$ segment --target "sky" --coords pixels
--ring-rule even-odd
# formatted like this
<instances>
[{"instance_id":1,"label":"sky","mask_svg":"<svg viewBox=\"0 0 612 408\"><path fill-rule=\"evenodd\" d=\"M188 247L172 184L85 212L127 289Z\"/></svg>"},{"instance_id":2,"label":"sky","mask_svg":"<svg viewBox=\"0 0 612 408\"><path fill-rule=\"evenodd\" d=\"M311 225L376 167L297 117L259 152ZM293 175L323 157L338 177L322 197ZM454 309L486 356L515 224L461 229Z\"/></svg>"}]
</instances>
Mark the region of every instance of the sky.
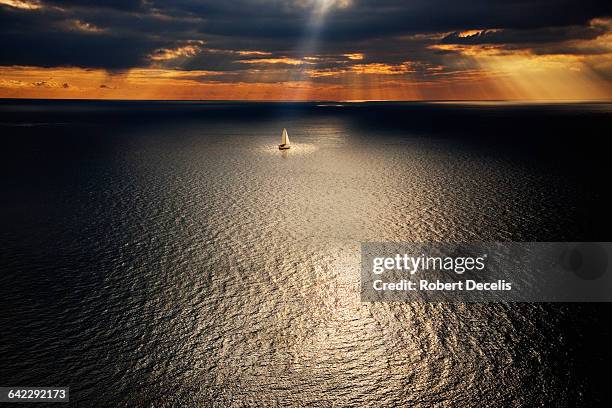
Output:
<instances>
[{"instance_id":1,"label":"sky","mask_svg":"<svg viewBox=\"0 0 612 408\"><path fill-rule=\"evenodd\" d=\"M0 0L0 98L261 100L612 100L612 1L568 0L179 0Z\"/></svg>"}]
</instances>

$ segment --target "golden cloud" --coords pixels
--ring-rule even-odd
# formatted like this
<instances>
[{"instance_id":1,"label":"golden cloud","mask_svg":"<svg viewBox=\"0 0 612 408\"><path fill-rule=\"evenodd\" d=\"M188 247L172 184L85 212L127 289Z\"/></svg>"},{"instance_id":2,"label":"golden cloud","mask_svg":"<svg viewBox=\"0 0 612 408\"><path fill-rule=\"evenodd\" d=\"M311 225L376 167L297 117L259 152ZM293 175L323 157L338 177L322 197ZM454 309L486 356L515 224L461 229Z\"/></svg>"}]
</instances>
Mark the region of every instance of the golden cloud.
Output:
<instances>
[{"instance_id":1,"label":"golden cloud","mask_svg":"<svg viewBox=\"0 0 612 408\"><path fill-rule=\"evenodd\" d=\"M38 0L0 0L0 5L4 5L15 8L27 10L34 10L42 8L42 3Z\"/></svg>"},{"instance_id":2,"label":"golden cloud","mask_svg":"<svg viewBox=\"0 0 612 408\"><path fill-rule=\"evenodd\" d=\"M364 54L360 53L351 53L347 54L344 54L342 55L350 60L363 60L364 58Z\"/></svg>"},{"instance_id":3,"label":"golden cloud","mask_svg":"<svg viewBox=\"0 0 612 408\"><path fill-rule=\"evenodd\" d=\"M388 75L400 75L415 72L411 62L407 61L400 64L371 63L367 64L360 64L352 65L348 67L339 69L334 69L332 68L328 69L312 70L308 71L308 75L312 78L325 77L338 77L347 74L372 75L379 75L383 76Z\"/></svg>"},{"instance_id":4,"label":"golden cloud","mask_svg":"<svg viewBox=\"0 0 612 408\"><path fill-rule=\"evenodd\" d=\"M188 44L171 49L169 48L165 48L159 49L153 52L149 57L150 60L155 61L164 61L171 60L184 57L191 57L196 55L202 50L201 46L205 42L197 40L199 41L190 41Z\"/></svg>"},{"instance_id":5,"label":"golden cloud","mask_svg":"<svg viewBox=\"0 0 612 408\"><path fill-rule=\"evenodd\" d=\"M351 71L362 74L390 75L397 75L409 73L414 71L410 62L406 62L394 65L381 63L360 64L351 66Z\"/></svg>"},{"instance_id":6,"label":"golden cloud","mask_svg":"<svg viewBox=\"0 0 612 408\"><path fill-rule=\"evenodd\" d=\"M258 51L236 51L235 53L242 56L267 56L272 54L270 52Z\"/></svg>"},{"instance_id":7,"label":"golden cloud","mask_svg":"<svg viewBox=\"0 0 612 408\"><path fill-rule=\"evenodd\" d=\"M277 64L294 65L299 65L311 63L302 59L298 59L285 57L279 58L268 58L256 59L238 60L237 62L245 64Z\"/></svg>"}]
</instances>

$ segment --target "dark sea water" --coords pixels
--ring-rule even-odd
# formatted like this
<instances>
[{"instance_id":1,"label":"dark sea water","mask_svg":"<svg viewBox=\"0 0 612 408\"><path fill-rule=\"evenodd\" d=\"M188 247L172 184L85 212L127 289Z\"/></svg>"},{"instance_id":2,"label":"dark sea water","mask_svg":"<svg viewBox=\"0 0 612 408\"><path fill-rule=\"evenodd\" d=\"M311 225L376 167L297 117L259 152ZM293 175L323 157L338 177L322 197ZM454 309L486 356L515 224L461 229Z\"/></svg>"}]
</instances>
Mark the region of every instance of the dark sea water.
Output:
<instances>
[{"instance_id":1,"label":"dark sea water","mask_svg":"<svg viewBox=\"0 0 612 408\"><path fill-rule=\"evenodd\" d=\"M610 366L610 306L603 304L485 304L361 303L359 291L360 242L367 241L440 242L610 240L609 219L611 104L475 104L407 103L319 104L155 102L0 101L1 220L0 241L0 386L70 386L71 406L310 406L314 407L473 406L602 406L608 381L600 372ZM282 128L287 127L294 148L282 154L277 148Z\"/></svg>"}]
</instances>

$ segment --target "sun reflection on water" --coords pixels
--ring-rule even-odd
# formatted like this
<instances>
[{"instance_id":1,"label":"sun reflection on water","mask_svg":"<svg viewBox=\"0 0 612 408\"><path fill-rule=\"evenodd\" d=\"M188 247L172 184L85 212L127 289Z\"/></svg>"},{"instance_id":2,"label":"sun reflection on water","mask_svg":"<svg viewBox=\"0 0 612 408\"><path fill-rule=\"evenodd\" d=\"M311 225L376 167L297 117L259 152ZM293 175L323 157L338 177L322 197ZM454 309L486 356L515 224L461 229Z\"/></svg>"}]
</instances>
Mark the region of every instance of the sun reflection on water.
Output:
<instances>
[{"instance_id":1,"label":"sun reflection on water","mask_svg":"<svg viewBox=\"0 0 612 408\"><path fill-rule=\"evenodd\" d=\"M279 150L278 145L264 145L257 148L257 152L258 151L264 154L273 155L278 155L282 157L287 157L307 155L313 153L319 149L315 144L307 143L292 144L290 149L286 150Z\"/></svg>"}]
</instances>

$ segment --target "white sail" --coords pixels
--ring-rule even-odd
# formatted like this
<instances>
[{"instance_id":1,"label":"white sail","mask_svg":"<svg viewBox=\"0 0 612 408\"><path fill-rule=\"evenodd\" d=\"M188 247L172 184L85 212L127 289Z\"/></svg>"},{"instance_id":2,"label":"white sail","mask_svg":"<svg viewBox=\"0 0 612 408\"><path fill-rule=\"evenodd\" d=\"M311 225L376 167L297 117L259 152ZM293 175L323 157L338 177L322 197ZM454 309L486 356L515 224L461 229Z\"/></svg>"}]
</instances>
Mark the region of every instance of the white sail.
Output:
<instances>
[{"instance_id":1,"label":"white sail","mask_svg":"<svg viewBox=\"0 0 612 408\"><path fill-rule=\"evenodd\" d=\"M283 129L282 136L281 145L286 145L287 147L290 143L287 130L285 129Z\"/></svg>"}]
</instances>

